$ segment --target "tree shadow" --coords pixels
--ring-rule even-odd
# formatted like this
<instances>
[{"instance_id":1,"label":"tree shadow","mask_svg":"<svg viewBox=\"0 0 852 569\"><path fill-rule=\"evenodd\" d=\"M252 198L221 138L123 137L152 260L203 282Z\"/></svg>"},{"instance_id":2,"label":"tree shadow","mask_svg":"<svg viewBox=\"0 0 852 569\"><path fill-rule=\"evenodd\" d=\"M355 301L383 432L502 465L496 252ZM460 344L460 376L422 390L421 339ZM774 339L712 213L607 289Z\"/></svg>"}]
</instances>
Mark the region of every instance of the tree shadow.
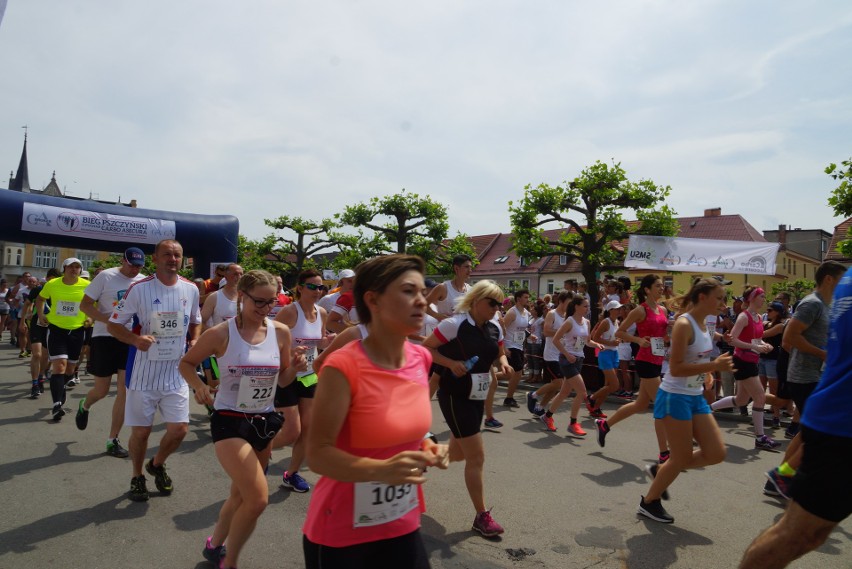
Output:
<instances>
[{"instance_id":1,"label":"tree shadow","mask_svg":"<svg viewBox=\"0 0 852 569\"><path fill-rule=\"evenodd\" d=\"M584 472L580 474L599 485L606 487L620 487L627 483L633 482L639 484L647 482L647 479L643 469L634 464L607 456L598 451L589 453L589 456L597 457L613 464L618 465L618 468L601 474L593 474Z\"/></svg>"},{"instance_id":2,"label":"tree shadow","mask_svg":"<svg viewBox=\"0 0 852 569\"><path fill-rule=\"evenodd\" d=\"M648 530L647 534L633 536L626 540L627 558L625 565L629 567L653 567L657 569L671 566L676 564L678 560L677 549L692 546L711 546L714 542L705 536L680 528L671 524L663 524L649 520L641 519Z\"/></svg>"},{"instance_id":3,"label":"tree shadow","mask_svg":"<svg viewBox=\"0 0 852 569\"><path fill-rule=\"evenodd\" d=\"M176 528L181 531L192 532L211 527L215 524L220 510L225 500L222 500L193 511L175 515L173 518Z\"/></svg>"},{"instance_id":4,"label":"tree shadow","mask_svg":"<svg viewBox=\"0 0 852 569\"><path fill-rule=\"evenodd\" d=\"M4 464L3 468L0 472L0 482L4 482L10 480L16 476L25 475L44 468L50 468L59 464L63 464L81 462L88 462L104 456L103 453L79 456L71 454L69 447L75 442L56 442L56 447L51 454L46 456L26 459L15 462Z\"/></svg>"},{"instance_id":5,"label":"tree shadow","mask_svg":"<svg viewBox=\"0 0 852 569\"><path fill-rule=\"evenodd\" d=\"M421 515L421 533L426 550L430 558L437 556L443 560L453 560L453 566L469 569L495 569L499 566L466 553L455 546L470 539L486 539L492 543L501 543L503 538L484 538L472 530L447 533L445 527L429 516Z\"/></svg>"}]
</instances>

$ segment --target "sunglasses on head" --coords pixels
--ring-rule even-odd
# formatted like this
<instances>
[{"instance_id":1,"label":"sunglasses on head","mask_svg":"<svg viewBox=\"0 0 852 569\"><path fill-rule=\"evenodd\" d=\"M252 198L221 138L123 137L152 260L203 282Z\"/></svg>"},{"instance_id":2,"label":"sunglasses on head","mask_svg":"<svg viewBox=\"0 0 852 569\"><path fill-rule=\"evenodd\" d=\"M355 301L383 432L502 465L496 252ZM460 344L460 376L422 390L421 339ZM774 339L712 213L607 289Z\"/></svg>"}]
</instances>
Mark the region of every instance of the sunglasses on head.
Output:
<instances>
[{"instance_id":1,"label":"sunglasses on head","mask_svg":"<svg viewBox=\"0 0 852 569\"><path fill-rule=\"evenodd\" d=\"M317 284L304 282L301 286L303 286L309 290L315 291L318 290L325 290L325 285L321 284Z\"/></svg>"},{"instance_id":2,"label":"sunglasses on head","mask_svg":"<svg viewBox=\"0 0 852 569\"><path fill-rule=\"evenodd\" d=\"M500 307L502 303L492 298L486 298L484 299L488 301L489 306L492 308L496 308Z\"/></svg>"},{"instance_id":3,"label":"sunglasses on head","mask_svg":"<svg viewBox=\"0 0 852 569\"><path fill-rule=\"evenodd\" d=\"M255 305L260 308L270 307L276 304L278 300L277 298L269 299L259 299L252 296L247 293L242 293L247 297L252 300Z\"/></svg>"}]
</instances>

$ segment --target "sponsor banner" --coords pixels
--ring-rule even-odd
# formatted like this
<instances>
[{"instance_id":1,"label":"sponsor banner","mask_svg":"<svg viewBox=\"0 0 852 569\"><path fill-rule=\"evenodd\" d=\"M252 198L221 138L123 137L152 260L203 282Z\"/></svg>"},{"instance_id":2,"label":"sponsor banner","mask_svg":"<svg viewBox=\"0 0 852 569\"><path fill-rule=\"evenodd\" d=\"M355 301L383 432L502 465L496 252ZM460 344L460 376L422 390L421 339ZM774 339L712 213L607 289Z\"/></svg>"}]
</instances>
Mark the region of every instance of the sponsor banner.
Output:
<instances>
[{"instance_id":1,"label":"sponsor banner","mask_svg":"<svg viewBox=\"0 0 852 569\"><path fill-rule=\"evenodd\" d=\"M779 247L779 243L714 240L635 235L630 235L624 265L629 268L633 268L666 271L712 273L716 274L731 273L774 275L776 271L776 260Z\"/></svg>"},{"instance_id":2,"label":"sponsor banner","mask_svg":"<svg viewBox=\"0 0 852 569\"><path fill-rule=\"evenodd\" d=\"M174 239L176 234L175 222L171 221L147 218L124 216L24 202L21 230L56 235L62 235L127 243L129 242L155 244L164 239Z\"/></svg>"}]
</instances>

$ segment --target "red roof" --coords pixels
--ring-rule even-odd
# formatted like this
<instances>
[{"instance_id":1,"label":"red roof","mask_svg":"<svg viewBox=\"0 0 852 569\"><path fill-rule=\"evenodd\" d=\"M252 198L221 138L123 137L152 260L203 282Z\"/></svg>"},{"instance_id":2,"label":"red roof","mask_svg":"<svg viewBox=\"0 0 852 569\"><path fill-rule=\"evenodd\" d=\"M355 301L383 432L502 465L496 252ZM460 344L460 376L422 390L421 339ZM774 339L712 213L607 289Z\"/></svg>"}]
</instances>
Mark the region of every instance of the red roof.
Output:
<instances>
[{"instance_id":1,"label":"red roof","mask_svg":"<svg viewBox=\"0 0 852 569\"><path fill-rule=\"evenodd\" d=\"M852 262L852 259L844 256L838 250L839 242L845 240L850 239L849 232L850 228L852 228L852 216L835 227L831 242L825 260L832 260L842 262Z\"/></svg>"},{"instance_id":2,"label":"red roof","mask_svg":"<svg viewBox=\"0 0 852 569\"><path fill-rule=\"evenodd\" d=\"M516 252L509 250L512 246L511 234L498 234L490 247L479 256L479 263L472 272L479 275L538 273L541 266L550 256L545 257L525 266L521 266L519 257ZM472 240L477 238L473 236Z\"/></svg>"}]
</instances>

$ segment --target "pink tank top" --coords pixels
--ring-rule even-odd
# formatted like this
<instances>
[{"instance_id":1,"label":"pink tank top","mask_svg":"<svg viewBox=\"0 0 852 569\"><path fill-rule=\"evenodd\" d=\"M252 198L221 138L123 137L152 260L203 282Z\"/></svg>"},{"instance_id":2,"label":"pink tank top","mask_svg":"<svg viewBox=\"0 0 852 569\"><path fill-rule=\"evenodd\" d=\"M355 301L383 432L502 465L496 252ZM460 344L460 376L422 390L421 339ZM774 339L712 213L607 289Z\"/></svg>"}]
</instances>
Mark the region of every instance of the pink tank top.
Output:
<instances>
[{"instance_id":1,"label":"pink tank top","mask_svg":"<svg viewBox=\"0 0 852 569\"><path fill-rule=\"evenodd\" d=\"M748 319L748 323L740 333L737 339L746 343L750 343L755 339L760 339L763 337L764 329L762 322L752 316L748 310L744 311ZM749 349L734 348L734 356L746 362L755 363L759 363L759 354Z\"/></svg>"},{"instance_id":2,"label":"pink tank top","mask_svg":"<svg viewBox=\"0 0 852 569\"><path fill-rule=\"evenodd\" d=\"M642 322L637 323L636 331L635 335L639 337L662 338L666 336L668 323L667 314L665 308L658 305L657 311L652 311L645 302L640 305L644 307L646 316ZM653 355L650 347L640 347L635 360L643 361L657 365L662 365L665 356L657 356Z\"/></svg>"}]
</instances>

